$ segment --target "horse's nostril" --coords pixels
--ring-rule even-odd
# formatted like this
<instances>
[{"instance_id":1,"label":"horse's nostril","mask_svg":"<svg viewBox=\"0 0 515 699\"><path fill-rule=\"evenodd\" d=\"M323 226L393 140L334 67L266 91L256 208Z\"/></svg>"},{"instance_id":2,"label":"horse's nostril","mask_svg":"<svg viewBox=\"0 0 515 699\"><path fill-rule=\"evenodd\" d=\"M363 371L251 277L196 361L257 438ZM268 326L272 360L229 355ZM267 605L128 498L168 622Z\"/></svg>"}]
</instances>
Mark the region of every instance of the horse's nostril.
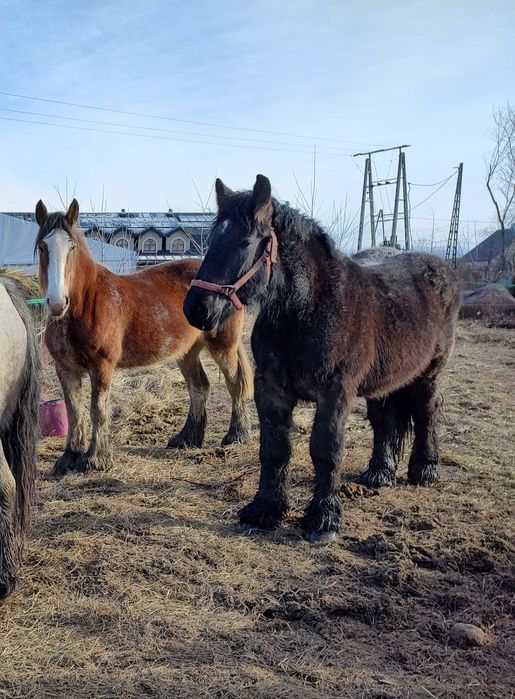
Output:
<instances>
[{"instance_id":1,"label":"horse's nostril","mask_svg":"<svg viewBox=\"0 0 515 699\"><path fill-rule=\"evenodd\" d=\"M68 305L69 303L69 296L66 296L65 299L65 305Z\"/></svg>"}]
</instances>

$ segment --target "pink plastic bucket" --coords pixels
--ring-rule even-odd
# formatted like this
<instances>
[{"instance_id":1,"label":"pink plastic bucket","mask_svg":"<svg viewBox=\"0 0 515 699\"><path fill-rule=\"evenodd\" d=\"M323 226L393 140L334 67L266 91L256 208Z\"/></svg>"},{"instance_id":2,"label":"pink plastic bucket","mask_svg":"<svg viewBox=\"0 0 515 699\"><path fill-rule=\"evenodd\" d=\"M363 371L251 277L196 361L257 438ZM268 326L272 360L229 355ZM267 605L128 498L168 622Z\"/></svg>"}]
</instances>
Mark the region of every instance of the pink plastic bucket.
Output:
<instances>
[{"instance_id":1,"label":"pink plastic bucket","mask_svg":"<svg viewBox=\"0 0 515 699\"><path fill-rule=\"evenodd\" d=\"M39 408L39 428L41 437L59 437L66 436L68 431L68 419L65 404L63 400L53 400L40 403Z\"/></svg>"}]
</instances>

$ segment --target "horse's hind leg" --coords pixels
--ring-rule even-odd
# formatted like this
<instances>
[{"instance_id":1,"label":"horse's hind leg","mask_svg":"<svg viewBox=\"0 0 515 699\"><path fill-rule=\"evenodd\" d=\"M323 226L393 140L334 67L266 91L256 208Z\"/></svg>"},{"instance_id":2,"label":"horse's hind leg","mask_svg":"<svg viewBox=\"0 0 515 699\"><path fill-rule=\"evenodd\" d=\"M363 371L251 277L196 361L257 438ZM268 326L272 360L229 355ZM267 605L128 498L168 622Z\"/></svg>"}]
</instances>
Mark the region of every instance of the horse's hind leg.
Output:
<instances>
[{"instance_id":1,"label":"horse's hind leg","mask_svg":"<svg viewBox=\"0 0 515 699\"><path fill-rule=\"evenodd\" d=\"M248 441L250 432L250 422L245 402L251 392L248 384L252 385L252 375L249 361L242 344L238 347L232 346L227 349L219 349L210 345L209 340L207 344L208 349L224 376L227 389L232 399L232 408L230 424L228 431L223 438L221 443L223 446L235 443L244 443Z\"/></svg>"},{"instance_id":2,"label":"horse's hind leg","mask_svg":"<svg viewBox=\"0 0 515 699\"><path fill-rule=\"evenodd\" d=\"M430 367L426 374L413 384L412 412L415 437L408 467L408 481L414 485L431 485L436 481L439 462L439 447L437 433L437 425L441 406L440 379L445 360L436 360Z\"/></svg>"},{"instance_id":3,"label":"horse's hind leg","mask_svg":"<svg viewBox=\"0 0 515 699\"><path fill-rule=\"evenodd\" d=\"M83 398L82 372L78 370L74 372L56 363L56 372L62 387L68 416L68 433L64 452L56 462L53 473L57 476L63 475L68 470L73 470L79 459L86 451L87 443Z\"/></svg>"},{"instance_id":4,"label":"horse's hind leg","mask_svg":"<svg viewBox=\"0 0 515 699\"><path fill-rule=\"evenodd\" d=\"M18 580L19 545L17 541L14 522L16 505L16 483L5 456L1 439L0 441L0 599L7 597L14 589Z\"/></svg>"},{"instance_id":5,"label":"horse's hind leg","mask_svg":"<svg viewBox=\"0 0 515 699\"><path fill-rule=\"evenodd\" d=\"M203 444L207 420L206 405L209 394L209 381L200 361L199 356L203 344L199 342L191 348L187 354L180 360L178 360L178 365L185 379L190 399L189 412L184 426L178 434L170 438L167 447L172 448L199 447Z\"/></svg>"},{"instance_id":6,"label":"horse's hind leg","mask_svg":"<svg viewBox=\"0 0 515 699\"><path fill-rule=\"evenodd\" d=\"M366 471L360 475L360 482L372 488L396 484L396 471L403 441L409 430L411 417L411 386L383 398L367 400L367 415L373 430L373 452Z\"/></svg>"}]
</instances>

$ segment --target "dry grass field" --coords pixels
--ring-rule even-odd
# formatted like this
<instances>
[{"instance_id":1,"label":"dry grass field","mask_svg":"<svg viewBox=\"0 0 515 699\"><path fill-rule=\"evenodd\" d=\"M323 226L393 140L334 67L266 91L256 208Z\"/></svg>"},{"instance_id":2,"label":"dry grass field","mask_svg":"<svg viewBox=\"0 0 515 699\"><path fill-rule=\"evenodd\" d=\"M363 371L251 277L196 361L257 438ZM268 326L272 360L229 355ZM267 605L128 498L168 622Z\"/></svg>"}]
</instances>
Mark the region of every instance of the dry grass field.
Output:
<instances>
[{"instance_id":1,"label":"dry grass field","mask_svg":"<svg viewBox=\"0 0 515 699\"><path fill-rule=\"evenodd\" d=\"M514 487L513 381L515 373L515 335L510 331L461 322L455 353L447 376L442 441L443 464L439 484L430 490L408 487L403 468L396 487L375 492L348 485L367 462L371 433L360 402L351 416L344 472L344 514L339 541L327 547L314 547L301 539L297 525L313 481L307 445L312 408L300 406L295 415L297 427L290 480L292 510L282 529L270 535L240 536L234 529L238 510L255 492L258 475L258 438L255 416L252 444L222 449L219 444L229 419L229 402L216 368L205 359L212 383L206 447L177 453L162 448L168 437L182 425L187 411L186 391L177 369L165 367L118 375L114 395L115 468L109 473L51 479L50 472L63 440L47 439L40 444L38 508L19 591L0 608L0 697L27 699L134 699L142 697L241 698L458 699L514 697L515 630L512 618L514 545L513 533ZM460 647L449 633L453 622L475 623L486 632L488 643L480 647ZM46 369L46 398L58 397L52 370Z\"/></svg>"}]
</instances>

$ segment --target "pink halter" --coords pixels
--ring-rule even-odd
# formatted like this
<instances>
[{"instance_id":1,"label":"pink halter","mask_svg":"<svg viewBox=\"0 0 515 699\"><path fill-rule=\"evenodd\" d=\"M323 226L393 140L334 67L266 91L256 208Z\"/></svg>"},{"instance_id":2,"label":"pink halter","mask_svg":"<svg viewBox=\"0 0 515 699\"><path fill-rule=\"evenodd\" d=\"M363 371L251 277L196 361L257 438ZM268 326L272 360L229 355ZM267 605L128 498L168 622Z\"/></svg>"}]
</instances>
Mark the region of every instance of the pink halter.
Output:
<instances>
[{"instance_id":1,"label":"pink halter","mask_svg":"<svg viewBox=\"0 0 515 699\"><path fill-rule=\"evenodd\" d=\"M236 292L256 274L263 264L266 266L268 280L270 280L272 264L277 261L278 247L278 243L276 235L272 227L270 230L270 238L263 253L247 272L232 285L220 285L198 279L193 279L189 287L196 287L200 288L227 296L237 311L244 307Z\"/></svg>"}]
</instances>

